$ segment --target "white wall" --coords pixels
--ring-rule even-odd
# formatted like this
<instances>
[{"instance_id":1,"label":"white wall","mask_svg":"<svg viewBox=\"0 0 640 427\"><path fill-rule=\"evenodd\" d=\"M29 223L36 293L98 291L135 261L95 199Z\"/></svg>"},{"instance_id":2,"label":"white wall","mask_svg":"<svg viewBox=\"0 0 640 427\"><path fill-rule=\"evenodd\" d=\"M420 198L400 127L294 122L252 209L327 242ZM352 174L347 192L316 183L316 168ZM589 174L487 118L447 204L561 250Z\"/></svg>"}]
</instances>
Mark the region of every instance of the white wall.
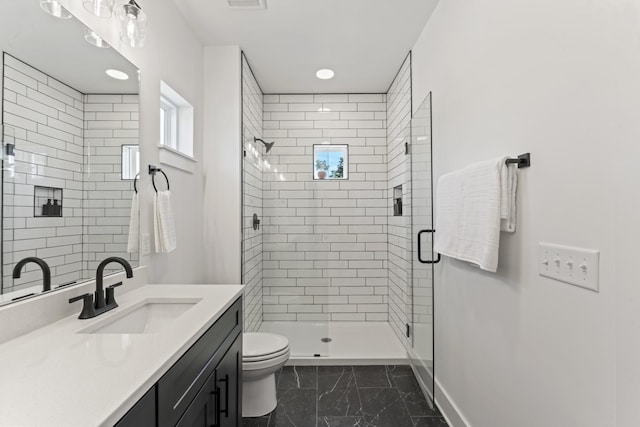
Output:
<instances>
[{"instance_id":1,"label":"white wall","mask_svg":"<svg viewBox=\"0 0 640 427\"><path fill-rule=\"evenodd\" d=\"M241 283L241 242L242 238L241 221L241 97L241 52L239 46L211 46L205 48L205 119L204 128L206 143L203 160L206 165L204 228L207 277L212 283Z\"/></svg>"},{"instance_id":2,"label":"white wall","mask_svg":"<svg viewBox=\"0 0 640 427\"><path fill-rule=\"evenodd\" d=\"M170 254L158 254L142 257L141 264L149 266L149 281L159 283L190 283L207 281L207 263L202 249L204 245L203 226L203 161L202 157L203 139L203 46L184 20L174 2L170 0L139 0L140 4L148 16L147 42L143 48L135 49L122 45L118 37L118 19L104 19L95 17L84 9L81 2L70 0L60 0L60 3L86 24L92 28L140 69L141 78L140 91L140 148L143 170L150 163L161 166L169 176L174 201L178 248ZM194 156L198 161L193 174L158 163L160 80L164 81L194 107ZM141 232L152 235L152 189L149 175L142 170L139 186L141 190Z\"/></svg>"},{"instance_id":3,"label":"white wall","mask_svg":"<svg viewBox=\"0 0 640 427\"><path fill-rule=\"evenodd\" d=\"M640 410L638 406L639 315L637 279L633 278L638 232L638 185L640 174L632 155L638 153L640 50L638 26L639 1L521 0L464 1L449 0L441 2L413 49L414 107L433 90L433 127L435 176L492 156L532 153L532 168L520 171L517 233L501 237L500 269L494 275L446 258L436 272L435 302L436 324L436 375L440 384L469 424L475 427L592 426L640 426ZM537 246L540 240L601 250L600 293L595 293L537 275Z\"/></svg>"}]
</instances>

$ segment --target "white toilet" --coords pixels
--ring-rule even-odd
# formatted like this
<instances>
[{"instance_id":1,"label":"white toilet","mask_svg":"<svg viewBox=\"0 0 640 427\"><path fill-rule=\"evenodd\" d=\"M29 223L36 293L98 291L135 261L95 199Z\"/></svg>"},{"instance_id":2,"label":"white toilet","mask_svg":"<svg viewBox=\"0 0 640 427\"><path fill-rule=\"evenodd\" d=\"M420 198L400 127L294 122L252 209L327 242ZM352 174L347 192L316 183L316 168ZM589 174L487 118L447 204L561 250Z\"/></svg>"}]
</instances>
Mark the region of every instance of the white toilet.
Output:
<instances>
[{"instance_id":1,"label":"white toilet","mask_svg":"<svg viewBox=\"0 0 640 427\"><path fill-rule=\"evenodd\" d=\"M288 340L284 336L268 333L243 333L243 368L242 413L243 417L257 417L265 415L273 411L277 405L275 374L287 361L290 353Z\"/></svg>"}]
</instances>

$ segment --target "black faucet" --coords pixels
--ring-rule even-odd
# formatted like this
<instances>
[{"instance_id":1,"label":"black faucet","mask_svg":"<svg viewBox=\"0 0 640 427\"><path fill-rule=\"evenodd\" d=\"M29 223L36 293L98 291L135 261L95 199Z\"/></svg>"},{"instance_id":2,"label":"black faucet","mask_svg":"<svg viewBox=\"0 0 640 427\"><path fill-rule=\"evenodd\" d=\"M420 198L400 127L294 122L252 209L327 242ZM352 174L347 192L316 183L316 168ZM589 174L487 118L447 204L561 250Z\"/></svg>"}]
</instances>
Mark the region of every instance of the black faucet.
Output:
<instances>
[{"instance_id":1,"label":"black faucet","mask_svg":"<svg viewBox=\"0 0 640 427\"><path fill-rule=\"evenodd\" d=\"M105 267L112 262L116 262L122 265L126 271L126 278L133 278L133 273L132 268L128 262L124 259L119 257L110 257L105 259L98 265L96 273L95 309L97 310L109 305L115 305L111 308L117 307L113 293L114 288L122 284L121 282L115 285L110 286L107 290L107 302L105 302L105 294L103 288L103 275Z\"/></svg>"},{"instance_id":2,"label":"black faucet","mask_svg":"<svg viewBox=\"0 0 640 427\"><path fill-rule=\"evenodd\" d=\"M13 278L21 278L21 271L25 264L31 262L35 263L39 265L43 272L43 291L49 291L51 288L51 274L50 269L47 263L43 260L37 257L28 257L19 261L15 266L13 270Z\"/></svg>"},{"instance_id":3,"label":"black faucet","mask_svg":"<svg viewBox=\"0 0 640 427\"><path fill-rule=\"evenodd\" d=\"M83 309L78 319L86 319L95 317L114 308L119 307L115 300L114 291L115 287L122 285L122 281L110 286L106 290L106 302L105 299L105 294L103 286L103 278L104 270L107 264L114 262L121 264L125 268L127 278L133 277L133 271L131 266L125 259L118 257L109 257L102 261L97 268L96 279L95 304L90 293L84 294L70 299L69 304L83 299Z\"/></svg>"}]
</instances>

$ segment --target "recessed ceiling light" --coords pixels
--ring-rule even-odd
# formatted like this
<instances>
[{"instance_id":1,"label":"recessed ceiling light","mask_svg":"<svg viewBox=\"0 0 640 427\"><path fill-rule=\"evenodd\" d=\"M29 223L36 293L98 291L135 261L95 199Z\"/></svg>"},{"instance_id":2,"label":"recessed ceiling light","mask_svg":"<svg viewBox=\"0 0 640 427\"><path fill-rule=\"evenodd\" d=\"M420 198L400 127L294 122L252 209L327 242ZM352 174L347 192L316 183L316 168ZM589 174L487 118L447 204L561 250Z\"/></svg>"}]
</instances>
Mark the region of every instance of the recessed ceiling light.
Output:
<instances>
[{"instance_id":1,"label":"recessed ceiling light","mask_svg":"<svg viewBox=\"0 0 640 427\"><path fill-rule=\"evenodd\" d=\"M115 79L122 80L128 80L129 76L124 72L119 70L113 69L109 69L105 71L107 75Z\"/></svg>"},{"instance_id":2,"label":"recessed ceiling light","mask_svg":"<svg viewBox=\"0 0 640 427\"><path fill-rule=\"evenodd\" d=\"M324 80L333 78L335 74L333 70L329 69L321 69L316 72L316 74L317 78L322 79Z\"/></svg>"}]
</instances>

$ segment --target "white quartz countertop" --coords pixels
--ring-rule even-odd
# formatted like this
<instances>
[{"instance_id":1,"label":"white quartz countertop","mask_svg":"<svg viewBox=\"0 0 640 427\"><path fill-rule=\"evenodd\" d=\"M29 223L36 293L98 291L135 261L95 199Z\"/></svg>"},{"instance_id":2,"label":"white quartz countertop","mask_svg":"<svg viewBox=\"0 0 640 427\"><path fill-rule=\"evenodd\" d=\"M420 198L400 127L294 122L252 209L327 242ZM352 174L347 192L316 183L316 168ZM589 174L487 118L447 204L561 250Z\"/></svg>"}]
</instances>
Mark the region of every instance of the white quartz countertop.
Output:
<instances>
[{"instance_id":1,"label":"white quartz countertop","mask_svg":"<svg viewBox=\"0 0 640 427\"><path fill-rule=\"evenodd\" d=\"M120 295L116 294L119 307L93 319L77 320L83 302L77 302L78 313L0 345L0 426L65 426L112 426L152 387L185 352L232 304L242 293L242 285L147 285ZM158 333L150 334L84 334L78 332L97 322L103 322L108 317L150 298L171 298L200 300L195 305Z\"/></svg>"}]
</instances>

